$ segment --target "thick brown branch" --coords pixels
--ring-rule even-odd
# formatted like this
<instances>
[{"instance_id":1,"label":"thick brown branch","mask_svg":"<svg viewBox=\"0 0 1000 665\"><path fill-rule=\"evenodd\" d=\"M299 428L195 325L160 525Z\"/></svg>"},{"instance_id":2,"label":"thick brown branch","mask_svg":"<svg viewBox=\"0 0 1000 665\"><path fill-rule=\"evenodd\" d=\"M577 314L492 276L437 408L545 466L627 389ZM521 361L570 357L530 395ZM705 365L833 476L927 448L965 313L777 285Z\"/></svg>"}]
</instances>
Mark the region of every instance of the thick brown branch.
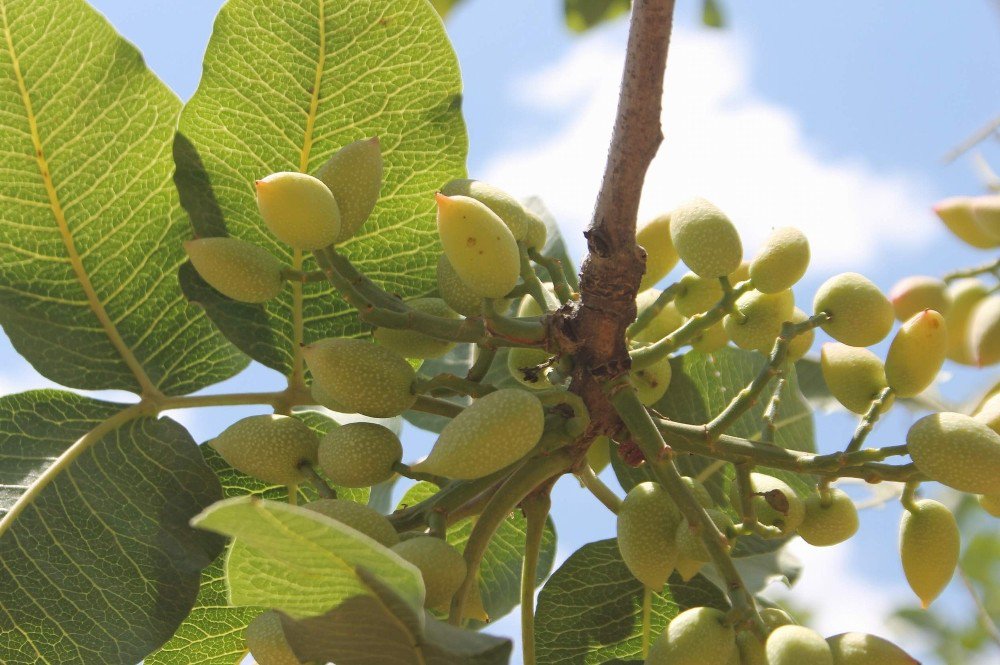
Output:
<instances>
[{"instance_id":1,"label":"thick brown branch","mask_svg":"<svg viewBox=\"0 0 1000 665\"><path fill-rule=\"evenodd\" d=\"M594 420L590 434L607 433L618 427L618 418L597 384L624 374L630 367L625 331L636 315L635 297L645 265L645 253L635 242L636 218L645 175L663 137L660 122L663 82L675 0L635 0L633 8L621 89L612 142L591 225L586 234L589 252L582 269L580 304L566 306L552 317L552 332L559 348L574 353L577 364L571 388L584 399Z\"/></svg>"}]
</instances>

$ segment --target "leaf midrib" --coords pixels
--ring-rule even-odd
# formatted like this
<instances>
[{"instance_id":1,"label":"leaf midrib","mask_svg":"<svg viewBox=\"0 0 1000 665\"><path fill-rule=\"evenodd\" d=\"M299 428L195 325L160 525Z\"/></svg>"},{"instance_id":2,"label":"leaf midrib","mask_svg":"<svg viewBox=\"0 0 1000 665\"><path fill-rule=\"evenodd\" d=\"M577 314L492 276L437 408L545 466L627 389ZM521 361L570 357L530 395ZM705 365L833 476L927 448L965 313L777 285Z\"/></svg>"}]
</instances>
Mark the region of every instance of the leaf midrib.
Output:
<instances>
[{"instance_id":1,"label":"leaf midrib","mask_svg":"<svg viewBox=\"0 0 1000 665\"><path fill-rule=\"evenodd\" d=\"M143 395L158 396L160 391L153 383L129 346L122 337L97 294L79 254L59 197L53 182L38 128L31 98L24 79L14 45L7 13L7 2L0 0L0 19L2 19L5 43L24 108L34 149L35 158L49 201L49 207L66 250L69 262L79 282L90 307L114 347L134 375Z\"/></svg>"},{"instance_id":2,"label":"leaf midrib","mask_svg":"<svg viewBox=\"0 0 1000 665\"><path fill-rule=\"evenodd\" d=\"M326 29L325 10L326 0L318 0L318 51L310 102L302 146L300 152L299 172L307 173L320 97L320 91L326 56ZM289 387L299 387L304 385L304 362L302 352L304 339L303 302L303 289L301 283L292 281L293 302L292 306L293 328L293 355L292 370L289 379ZM293 250L292 266L293 270L301 270L303 265L303 252L297 248Z\"/></svg>"}]
</instances>

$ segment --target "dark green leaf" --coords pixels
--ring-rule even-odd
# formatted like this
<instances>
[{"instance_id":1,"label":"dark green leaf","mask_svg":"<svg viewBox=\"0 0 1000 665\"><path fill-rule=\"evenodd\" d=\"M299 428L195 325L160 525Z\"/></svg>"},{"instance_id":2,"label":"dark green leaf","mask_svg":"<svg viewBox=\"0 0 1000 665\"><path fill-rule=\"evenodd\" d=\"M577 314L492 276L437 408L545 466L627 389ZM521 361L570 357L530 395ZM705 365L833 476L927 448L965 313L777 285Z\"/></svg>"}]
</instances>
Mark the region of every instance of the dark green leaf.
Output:
<instances>
[{"instance_id":1,"label":"dark green leaf","mask_svg":"<svg viewBox=\"0 0 1000 665\"><path fill-rule=\"evenodd\" d=\"M433 291L437 246L433 192L448 180L464 176L467 139L461 113L461 84L457 63L439 17L425 0L326 0L304 3L294 0L231 0L221 9L205 59L205 72L198 90L182 113L175 149L178 188L198 236L230 234L263 246L291 265L294 255L267 232L256 209L253 181L275 171L314 171L342 145L369 136L379 136L385 164L382 197L362 231L339 248L364 272L391 292L407 297ZM251 306L234 303L197 283L196 274L182 272L186 292L202 304L226 335L251 357L286 374L290 371L297 337L293 328L293 288L265 305ZM302 284L306 343L324 337L358 334L361 329L353 312L322 282ZM306 270L315 265L306 257Z\"/></svg>"},{"instance_id":2,"label":"dark green leaf","mask_svg":"<svg viewBox=\"0 0 1000 665\"><path fill-rule=\"evenodd\" d=\"M44 376L65 385L85 389L118 389L143 392L136 373L145 373L150 384L167 393L188 393L232 376L245 367L247 359L235 350L197 309L187 304L176 282L176 271L185 259L181 243L190 234L171 179L173 167L170 149L180 102L146 67L137 49L120 37L101 15L81 0L5 0L0 18L6 38L0 52L0 94L4 111L0 119L0 145L5 165L0 175L0 226L4 238L0 252L0 321L16 349Z\"/></svg>"},{"instance_id":3,"label":"dark green leaf","mask_svg":"<svg viewBox=\"0 0 1000 665\"><path fill-rule=\"evenodd\" d=\"M389 587L363 569L356 573L369 586L370 594L351 597L332 610L320 616L296 620L280 614L286 638L300 659L321 662L335 662L339 665L408 665L422 663L429 665L499 665L507 663L511 649L511 641L455 627L437 620L424 610L414 610Z\"/></svg>"},{"instance_id":4,"label":"dark green leaf","mask_svg":"<svg viewBox=\"0 0 1000 665\"><path fill-rule=\"evenodd\" d=\"M511 514L500 526L485 553L479 570L479 584L483 605L492 622L510 612L520 601L520 583L526 532L526 521L519 509ZM556 549L556 535L554 525L550 517L547 521L541 545L537 570L536 586L545 580L552 568ZM449 527L447 541L462 552L472 530L473 521L467 518ZM411 488L400 501L400 507L413 505L435 493L436 487L430 483L422 482Z\"/></svg>"},{"instance_id":5,"label":"dark green leaf","mask_svg":"<svg viewBox=\"0 0 1000 665\"><path fill-rule=\"evenodd\" d=\"M189 528L189 519L221 496L220 483L203 460L194 441L182 427L168 418L144 418L130 421L97 441L49 484L0 537L0 608L0 663L135 663L165 642L189 612L198 590L199 574L218 553L223 542L218 537ZM68 393L37 391L0 398L0 509L8 511L22 491L72 443L124 407Z\"/></svg>"},{"instance_id":6,"label":"dark green leaf","mask_svg":"<svg viewBox=\"0 0 1000 665\"><path fill-rule=\"evenodd\" d=\"M565 20L568 27L575 32L583 32L599 24L613 19L628 12L631 5L630 0L564 0L564 6Z\"/></svg>"},{"instance_id":7,"label":"dark green leaf","mask_svg":"<svg viewBox=\"0 0 1000 665\"><path fill-rule=\"evenodd\" d=\"M145 659L146 665L232 665L247 653L243 630L265 608L255 607L230 607L224 569L225 553L222 553L202 573L200 590L193 609L169 641L158 651ZM241 473L230 467L210 445L201 445L200 449L206 461L221 482L224 498L251 494L266 499L278 501L288 500L286 486L273 486ZM368 490L337 488L338 498L364 503ZM319 498L307 485L300 489L299 502L305 502ZM321 429L320 423L312 413L303 418L317 430Z\"/></svg>"},{"instance_id":8,"label":"dark green leaf","mask_svg":"<svg viewBox=\"0 0 1000 665\"><path fill-rule=\"evenodd\" d=\"M538 661L546 663L599 664L615 658L624 659L641 658L643 585L631 575L621 558L616 539L609 539L587 544L571 555L561 567L554 572L539 594L536 615L536 638ZM675 573L662 594L653 594L651 618L652 636L658 635L672 617L685 609L696 606L708 606L726 609L728 605L721 592L700 575L685 583Z\"/></svg>"}]
</instances>

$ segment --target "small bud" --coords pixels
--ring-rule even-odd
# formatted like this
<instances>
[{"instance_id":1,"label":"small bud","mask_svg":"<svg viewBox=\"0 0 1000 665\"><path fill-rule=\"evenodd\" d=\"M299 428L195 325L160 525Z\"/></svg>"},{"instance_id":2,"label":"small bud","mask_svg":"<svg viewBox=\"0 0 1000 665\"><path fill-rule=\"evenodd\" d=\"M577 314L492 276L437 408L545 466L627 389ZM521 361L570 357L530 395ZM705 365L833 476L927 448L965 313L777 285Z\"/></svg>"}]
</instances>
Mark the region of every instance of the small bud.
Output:
<instances>
[{"instance_id":1,"label":"small bud","mask_svg":"<svg viewBox=\"0 0 1000 665\"><path fill-rule=\"evenodd\" d=\"M755 289L764 293L776 293L791 288L805 274L810 258L810 250L807 238L799 229L792 227L782 227L773 231L758 254L749 265L749 273Z\"/></svg>"},{"instance_id":2,"label":"small bud","mask_svg":"<svg viewBox=\"0 0 1000 665\"><path fill-rule=\"evenodd\" d=\"M327 185L338 204L340 215L340 231L334 241L339 244L353 237L369 217L379 198L382 182L383 164L379 141L376 136L348 144L332 155L317 171L316 177Z\"/></svg>"},{"instance_id":3,"label":"small bud","mask_svg":"<svg viewBox=\"0 0 1000 665\"><path fill-rule=\"evenodd\" d=\"M867 412L872 402L887 385L883 362L869 350L837 343L828 343L823 345L821 353L821 368L824 380L831 393L845 408L860 415ZM883 407L883 413L892 405L891 396Z\"/></svg>"},{"instance_id":4,"label":"small bud","mask_svg":"<svg viewBox=\"0 0 1000 665\"><path fill-rule=\"evenodd\" d=\"M642 292L652 287L669 273L679 261L679 257L670 236L670 215L666 214L655 218L639 229L636 235L636 242L646 250L646 257L645 272L640 281L639 291Z\"/></svg>"},{"instance_id":5,"label":"small bud","mask_svg":"<svg viewBox=\"0 0 1000 665\"><path fill-rule=\"evenodd\" d=\"M997 246L1000 242L977 223L973 210L974 199L970 197L951 197L938 202L933 209L938 216L950 231L957 237L974 248L985 249Z\"/></svg>"},{"instance_id":6,"label":"small bud","mask_svg":"<svg viewBox=\"0 0 1000 665\"><path fill-rule=\"evenodd\" d=\"M823 638L813 630L797 625L787 625L776 628L767 638L765 646L768 665L834 665L833 655L829 646Z\"/></svg>"},{"instance_id":7,"label":"small bud","mask_svg":"<svg viewBox=\"0 0 1000 665\"><path fill-rule=\"evenodd\" d=\"M937 278L924 276L909 276L897 282L889 292L889 298L892 303L896 317L900 321L906 321L919 312L927 309L936 311L943 315L947 316L951 305L951 298L948 293L947 283Z\"/></svg>"},{"instance_id":8,"label":"small bud","mask_svg":"<svg viewBox=\"0 0 1000 665\"><path fill-rule=\"evenodd\" d=\"M417 568L423 577L426 592L424 606L430 609L442 609L447 607L465 579L467 572L467 565L461 553L443 539L429 536L422 536L401 541L392 547L392 551Z\"/></svg>"},{"instance_id":9,"label":"small bud","mask_svg":"<svg viewBox=\"0 0 1000 665\"><path fill-rule=\"evenodd\" d=\"M484 298L502 298L515 286L520 273L520 259L517 244L509 229L495 213L482 203L469 197L438 194L438 230L448 261L460 278L471 291Z\"/></svg>"},{"instance_id":10,"label":"small bud","mask_svg":"<svg viewBox=\"0 0 1000 665\"><path fill-rule=\"evenodd\" d=\"M374 423L358 422L343 425L328 432L319 442L318 461L321 468L334 484L350 488L368 487L387 480L393 476L393 465L401 460L403 452L400 440L390 429Z\"/></svg>"},{"instance_id":11,"label":"small bud","mask_svg":"<svg viewBox=\"0 0 1000 665\"><path fill-rule=\"evenodd\" d=\"M209 237L184 242L184 248L197 272L210 286L231 299L249 303L262 303L275 297L281 292L283 284L280 261L265 249L250 242L228 237Z\"/></svg>"},{"instance_id":12,"label":"small bud","mask_svg":"<svg viewBox=\"0 0 1000 665\"><path fill-rule=\"evenodd\" d=\"M841 490L833 488L829 490L828 502L824 503L823 497L819 493L809 496L805 501L805 517L796 532L809 544L822 547L836 545L849 539L857 532L859 525L857 510L853 502L847 494Z\"/></svg>"},{"instance_id":13,"label":"small bud","mask_svg":"<svg viewBox=\"0 0 1000 665\"><path fill-rule=\"evenodd\" d=\"M525 239L528 228L527 213L522 205L512 196L496 187L474 179L457 179L449 182L439 189L442 195L453 196L459 195L472 198L482 203L492 211L507 225L515 239L520 241Z\"/></svg>"},{"instance_id":14,"label":"small bud","mask_svg":"<svg viewBox=\"0 0 1000 665\"><path fill-rule=\"evenodd\" d=\"M781 331L782 324L791 318L794 308L794 297L790 289L772 294L767 294L756 291L751 291L741 296L736 303L737 313L727 315L724 320L725 331L734 344L743 349L769 352Z\"/></svg>"},{"instance_id":15,"label":"small bud","mask_svg":"<svg viewBox=\"0 0 1000 665\"><path fill-rule=\"evenodd\" d=\"M313 511L335 520L371 538L385 547L392 547L399 542L399 536L390 522L382 515L370 507L344 499L321 499L303 505L303 508Z\"/></svg>"},{"instance_id":16,"label":"small bud","mask_svg":"<svg viewBox=\"0 0 1000 665\"><path fill-rule=\"evenodd\" d=\"M491 474L519 460L539 443L544 427L544 413L541 403L534 395L521 389L508 388L495 391L477 399L444 427L428 457L412 467L417 471L432 473L454 479L475 479Z\"/></svg>"},{"instance_id":17,"label":"small bud","mask_svg":"<svg viewBox=\"0 0 1000 665\"><path fill-rule=\"evenodd\" d=\"M980 367L990 366L1000 362L1000 295L993 294L978 302L971 314L968 330L968 345L975 363Z\"/></svg>"},{"instance_id":18,"label":"small bud","mask_svg":"<svg viewBox=\"0 0 1000 665\"><path fill-rule=\"evenodd\" d=\"M526 222L527 226L524 241L528 248L532 248L540 252L544 249L547 240L548 230L544 221L538 216L529 210L526 210Z\"/></svg>"},{"instance_id":19,"label":"small bud","mask_svg":"<svg viewBox=\"0 0 1000 665\"><path fill-rule=\"evenodd\" d=\"M885 374L888 384L898 397L911 397L917 395L930 386L943 365L946 356L948 335L944 319L940 313L932 310L924 310L911 318L903 324L894 337L887 354L885 365Z\"/></svg>"},{"instance_id":20,"label":"small bud","mask_svg":"<svg viewBox=\"0 0 1000 665\"><path fill-rule=\"evenodd\" d=\"M664 631L657 638L651 647L645 665L725 665L730 662L736 650L736 634L731 625L727 622L725 614L718 609L706 607L696 607L680 613L671 620Z\"/></svg>"},{"instance_id":21,"label":"small bud","mask_svg":"<svg viewBox=\"0 0 1000 665\"><path fill-rule=\"evenodd\" d=\"M279 415L257 415L242 419L232 424L209 443L228 463L239 471L269 483L284 485L296 485L306 477L302 469L304 464L314 464L317 460L318 437L307 425L297 418Z\"/></svg>"},{"instance_id":22,"label":"small bud","mask_svg":"<svg viewBox=\"0 0 1000 665\"><path fill-rule=\"evenodd\" d=\"M676 563L678 552L674 535L681 520L680 512L665 490L658 483L644 482L633 487L625 497L617 517L617 534L618 546L623 560L634 577L657 593L662 590Z\"/></svg>"},{"instance_id":23,"label":"small bud","mask_svg":"<svg viewBox=\"0 0 1000 665\"><path fill-rule=\"evenodd\" d=\"M739 268L742 258L742 244L735 226L721 210L703 198L695 198L681 205L671 213L670 230L672 242L680 258L694 273L707 278L716 278L728 275Z\"/></svg>"},{"instance_id":24,"label":"small bud","mask_svg":"<svg viewBox=\"0 0 1000 665\"><path fill-rule=\"evenodd\" d=\"M891 330L895 316L891 303L871 281L858 273L843 273L827 280L817 291L814 301L814 313L826 312L831 318L822 325L822 329L838 341L851 346L863 347L875 344L885 338Z\"/></svg>"},{"instance_id":25,"label":"small bud","mask_svg":"<svg viewBox=\"0 0 1000 665\"><path fill-rule=\"evenodd\" d=\"M958 561L960 549L960 534L954 516L944 505L934 500L924 499L915 502L915 509L904 511L901 521L899 543L902 565L908 583L925 608L941 593L953 576Z\"/></svg>"},{"instance_id":26,"label":"small bud","mask_svg":"<svg viewBox=\"0 0 1000 665\"><path fill-rule=\"evenodd\" d=\"M984 424L967 415L957 413L943 412L923 417L911 426L907 434L907 444L910 455L918 469L932 479L960 491L981 494L1000 494L1000 435Z\"/></svg>"},{"instance_id":27,"label":"small bud","mask_svg":"<svg viewBox=\"0 0 1000 665\"><path fill-rule=\"evenodd\" d=\"M292 172L278 172L256 182L258 208L266 225L278 239L296 249L308 251L324 248L334 243L341 229L340 212L336 200L328 187L320 180L307 174Z\"/></svg>"},{"instance_id":28,"label":"small bud","mask_svg":"<svg viewBox=\"0 0 1000 665\"><path fill-rule=\"evenodd\" d=\"M411 407L417 397L411 392L415 374L411 365L402 357L395 352L365 340L341 338L327 338L303 347L303 355L313 378L313 382L334 400L355 412L372 417L383 418L396 416Z\"/></svg>"},{"instance_id":29,"label":"small bud","mask_svg":"<svg viewBox=\"0 0 1000 665\"><path fill-rule=\"evenodd\" d=\"M979 196L972 199L971 207L974 219L978 227L988 236L998 243L1000 243L1000 194L993 194L991 195Z\"/></svg>"}]
</instances>

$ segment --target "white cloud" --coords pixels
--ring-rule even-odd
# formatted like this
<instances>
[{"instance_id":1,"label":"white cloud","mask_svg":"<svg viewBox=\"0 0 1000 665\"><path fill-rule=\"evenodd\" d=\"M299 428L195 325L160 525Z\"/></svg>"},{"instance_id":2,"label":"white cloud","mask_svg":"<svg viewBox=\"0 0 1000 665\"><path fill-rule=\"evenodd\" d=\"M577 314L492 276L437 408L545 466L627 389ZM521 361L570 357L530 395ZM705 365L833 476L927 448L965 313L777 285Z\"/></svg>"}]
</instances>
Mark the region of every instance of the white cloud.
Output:
<instances>
[{"instance_id":1,"label":"white cloud","mask_svg":"<svg viewBox=\"0 0 1000 665\"><path fill-rule=\"evenodd\" d=\"M923 242L935 231L921 183L906 174L880 173L861 160L827 159L808 140L791 111L759 97L752 89L746 51L731 34L675 31L668 65L663 122L666 139L650 169L640 211L640 223L694 195L705 196L723 208L739 226L750 254L773 226L794 225L806 232L814 248L813 268L826 272L862 268L875 262L889 245L895 253ZM614 116L622 63L624 34L618 30L585 37L550 68L516 82L513 93L525 106L549 116L558 130L539 141L494 156L479 176L520 196L539 194L566 230L574 254L581 257L585 248L580 232L588 222L599 185Z\"/></svg>"}]
</instances>

